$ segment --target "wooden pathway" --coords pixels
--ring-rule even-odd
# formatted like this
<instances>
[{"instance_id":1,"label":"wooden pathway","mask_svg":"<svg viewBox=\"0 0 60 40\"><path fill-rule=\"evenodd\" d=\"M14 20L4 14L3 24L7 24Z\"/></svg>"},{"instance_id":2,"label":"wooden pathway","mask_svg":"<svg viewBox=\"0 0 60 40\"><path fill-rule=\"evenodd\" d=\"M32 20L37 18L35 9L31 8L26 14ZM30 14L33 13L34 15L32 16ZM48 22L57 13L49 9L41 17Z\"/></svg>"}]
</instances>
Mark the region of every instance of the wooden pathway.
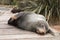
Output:
<instances>
[{"instance_id":1,"label":"wooden pathway","mask_svg":"<svg viewBox=\"0 0 60 40\"><path fill-rule=\"evenodd\" d=\"M13 15L9 10L7 11L1 11L0 9L0 40L60 40L60 36L53 36L49 34L42 36L35 33L23 30L15 28L15 27L7 24L8 19Z\"/></svg>"}]
</instances>

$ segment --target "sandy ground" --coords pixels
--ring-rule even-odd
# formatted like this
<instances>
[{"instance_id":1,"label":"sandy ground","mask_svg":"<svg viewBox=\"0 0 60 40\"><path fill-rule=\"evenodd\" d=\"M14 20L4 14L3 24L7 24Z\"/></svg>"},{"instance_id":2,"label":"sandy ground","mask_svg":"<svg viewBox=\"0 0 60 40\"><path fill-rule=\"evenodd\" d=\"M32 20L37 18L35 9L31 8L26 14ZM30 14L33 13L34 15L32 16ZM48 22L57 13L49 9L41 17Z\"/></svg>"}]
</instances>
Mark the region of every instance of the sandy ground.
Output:
<instances>
[{"instance_id":1,"label":"sandy ground","mask_svg":"<svg viewBox=\"0 0 60 40\"><path fill-rule=\"evenodd\" d=\"M51 27L58 31L60 32L60 25L55 25Z\"/></svg>"}]
</instances>

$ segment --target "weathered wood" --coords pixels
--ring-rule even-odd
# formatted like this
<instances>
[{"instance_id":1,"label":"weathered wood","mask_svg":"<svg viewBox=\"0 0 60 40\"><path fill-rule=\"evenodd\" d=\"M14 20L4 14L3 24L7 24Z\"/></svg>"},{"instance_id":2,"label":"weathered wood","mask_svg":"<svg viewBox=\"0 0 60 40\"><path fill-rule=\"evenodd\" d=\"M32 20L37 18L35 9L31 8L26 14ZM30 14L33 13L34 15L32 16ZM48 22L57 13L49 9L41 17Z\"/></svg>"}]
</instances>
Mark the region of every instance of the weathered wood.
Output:
<instances>
[{"instance_id":1,"label":"weathered wood","mask_svg":"<svg viewBox=\"0 0 60 40\"><path fill-rule=\"evenodd\" d=\"M32 39L36 38L40 38L44 37L42 38L46 37L50 37L48 36L39 36L35 34L24 34L18 35L19 34L15 35L0 35L0 39L15 39L16 38L17 39L22 38L20 39L29 38L34 38ZM52 35L50 38L53 37Z\"/></svg>"},{"instance_id":2,"label":"weathered wood","mask_svg":"<svg viewBox=\"0 0 60 40\"><path fill-rule=\"evenodd\" d=\"M53 37L53 36L49 34L42 36L35 33L23 30L15 28L15 27L7 24L8 20L13 14L8 10L9 11L4 11L4 14L0 16L0 40L60 40L60 37L59 39L60 35L59 37ZM2 12L2 11L1 10L1 12Z\"/></svg>"},{"instance_id":3,"label":"weathered wood","mask_svg":"<svg viewBox=\"0 0 60 40\"><path fill-rule=\"evenodd\" d=\"M0 29L0 35L11 35L22 34L36 34L32 32L31 32L18 29L14 28L16 29L12 28L14 29Z\"/></svg>"}]
</instances>

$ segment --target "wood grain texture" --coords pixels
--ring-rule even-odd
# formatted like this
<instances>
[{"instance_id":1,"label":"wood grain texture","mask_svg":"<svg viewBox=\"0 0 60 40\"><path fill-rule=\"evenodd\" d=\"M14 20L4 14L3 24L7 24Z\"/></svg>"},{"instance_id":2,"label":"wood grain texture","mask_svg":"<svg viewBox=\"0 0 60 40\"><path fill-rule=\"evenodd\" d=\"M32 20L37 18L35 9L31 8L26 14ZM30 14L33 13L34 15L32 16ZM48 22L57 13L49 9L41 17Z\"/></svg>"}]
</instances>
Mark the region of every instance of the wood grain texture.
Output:
<instances>
[{"instance_id":1,"label":"wood grain texture","mask_svg":"<svg viewBox=\"0 0 60 40\"><path fill-rule=\"evenodd\" d=\"M4 11L4 14L0 16L0 40L60 40L60 36L56 36L56 37L49 34L42 36L35 33L23 30L15 28L15 27L7 24L8 19L14 14L10 13L10 11ZM2 12L2 11L1 10L1 12Z\"/></svg>"}]
</instances>

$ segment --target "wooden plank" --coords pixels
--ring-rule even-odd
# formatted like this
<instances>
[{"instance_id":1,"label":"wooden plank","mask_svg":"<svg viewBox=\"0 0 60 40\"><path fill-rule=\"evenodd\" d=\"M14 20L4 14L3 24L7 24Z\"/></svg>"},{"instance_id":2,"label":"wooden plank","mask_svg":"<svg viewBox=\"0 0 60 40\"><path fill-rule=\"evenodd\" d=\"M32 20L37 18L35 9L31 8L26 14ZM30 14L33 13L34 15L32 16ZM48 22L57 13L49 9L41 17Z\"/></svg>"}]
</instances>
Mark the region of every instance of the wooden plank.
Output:
<instances>
[{"instance_id":1,"label":"wooden plank","mask_svg":"<svg viewBox=\"0 0 60 40\"><path fill-rule=\"evenodd\" d=\"M14 28L16 29L0 29L0 35L11 35L22 34L35 34L35 33L23 30L18 29Z\"/></svg>"},{"instance_id":2,"label":"wooden plank","mask_svg":"<svg viewBox=\"0 0 60 40\"><path fill-rule=\"evenodd\" d=\"M6 28L10 29L15 27L7 24L9 23L5 22L0 22L0 29L8 29Z\"/></svg>"},{"instance_id":3,"label":"wooden plank","mask_svg":"<svg viewBox=\"0 0 60 40\"><path fill-rule=\"evenodd\" d=\"M53 36L49 34L42 36L43 35L39 35L35 33L31 32L18 29L0 29L0 39L19 39L23 38L21 39L26 38L34 38L47 37L53 37Z\"/></svg>"},{"instance_id":4,"label":"wooden plank","mask_svg":"<svg viewBox=\"0 0 60 40\"><path fill-rule=\"evenodd\" d=\"M52 38L53 36L49 34L42 36L35 33L23 30L19 29L16 28L7 24L8 20L13 14L12 15L10 11L4 11L4 14L0 16L0 40L56 40L60 40L60 36ZM2 10L1 12L3 12ZM58 39L56 39L56 38L57 38Z\"/></svg>"},{"instance_id":5,"label":"wooden plank","mask_svg":"<svg viewBox=\"0 0 60 40\"><path fill-rule=\"evenodd\" d=\"M23 39L0 39L3 40L60 40L59 38L55 39L57 38L25 38Z\"/></svg>"},{"instance_id":6,"label":"wooden plank","mask_svg":"<svg viewBox=\"0 0 60 40\"><path fill-rule=\"evenodd\" d=\"M4 11L0 10L0 12L4 12L4 14L0 16L0 29L4 29L7 28L5 29L9 28L7 29L11 28L15 28L13 26L9 26L7 23L9 19L13 14L8 10L9 11Z\"/></svg>"},{"instance_id":7,"label":"wooden plank","mask_svg":"<svg viewBox=\"0 0 60 40\"><path fill-rule=\"evenodd\" d=\"M8 29L15 28L15 27L7 24L7 21L6 23L2 22L2 24L0 21L0 29Z\"/></svg>"},{"instance_id":8,"label":"wooden plank","mask_svg":"<svg viewBox=\"0 0 60 40\"><path fill-rule=\"evenodd\" d=\"M20 38L16 39L18 38L10 39L0 39L3 40L60 40L60 38L56 37L41 37L37 38Z\"/></svg>"},{"instance_id":9,"label":"wooden plank","mask_svg":"<svg viewBox=\"0 0 60 40\"><path fill-rule=\"evenodd\" d=\"M0 39L17 39L21 38L19 39L30 38L41 38L44 37L42 38L46 37L50 37L50 38L54 36L47 36L49 35L43 36L42 36L34 34L22 34L20 35L0 35Z\"/></svg>"},{"instance_id":10,"label":"wooden plank","mask_svg":"<svg viewBox=\"0 0 60 40\"><path fill-rule=\"evenodd\" d=\"M0 29L11 29L15 28L15 27L7 25L0 25Z\"/></svg>"}]
</instances>

